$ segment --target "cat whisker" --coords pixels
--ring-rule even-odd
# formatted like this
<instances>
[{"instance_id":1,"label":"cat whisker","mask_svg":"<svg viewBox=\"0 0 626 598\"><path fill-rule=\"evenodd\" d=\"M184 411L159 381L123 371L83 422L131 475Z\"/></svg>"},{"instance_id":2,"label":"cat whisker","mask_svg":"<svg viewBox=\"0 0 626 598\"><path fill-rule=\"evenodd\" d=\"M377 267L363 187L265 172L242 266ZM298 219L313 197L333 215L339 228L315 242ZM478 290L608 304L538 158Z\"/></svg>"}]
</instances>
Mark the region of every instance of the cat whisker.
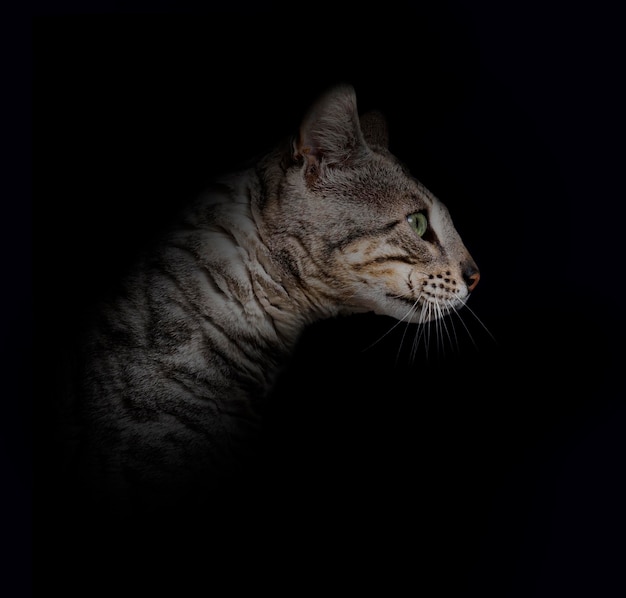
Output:
<instances>
[{"instance_id":1,"label":"cat whisker","mask_svg":"<svg viewBox=\"0 0 626 598\"><path fill-rule=\"evenodd\" d=\"M439 319L438 306L436 302L432 302L429 307L431 313L429 331L429 337L434 337L434 344L437 355L439 351ZM432 340L428 343L432 345L433 341Z\"/></svg>"},{"instance_id":2,"label":"cat whisker","mask_svg":"<svg viewBox=\"0 0 626 598\"><path fill-rule=\"evenodd\" d=\"M433 351L439 354L449 348L459 352L460 347L455 318L461 323L474 347L478 349L478 344L463 317L462 312L465 307L495 342L495 338L473 310L467 306L467 297L459 306L450 300L438 301L425 301L421 303L421 311L418 321L413 323L412 319L419 308L422 295L420 294L402 318L394 323L388 330L372 343L363 349L363 351L369 350L380 342L401 324L405 322L405 328L401 336L396 358L396 365L399 360L406 340L407 332L414 323L416 328L409 352L409 358L411 362L416 360L420 344L423 343L426 360L432 356ZM410 291L393 297L399 298L410 295Z\"/></svg>"},{"instance_id":3,"label":"cat whisker","mask_svg":"<svg viewBox=\"0 0 626 598\"><path fill-rule=\"evenodd\" d=\"M442 316L441 320L442 338L445 333L445 338L447 338L447 346L458 350L458 344L453 320L449 317L453 309L449 301L446 301L442 306ZM450 328L452 328L452 333L450 329Z\"/></svg>"},{"instance_id":4,"label":"cat whisker","mask_svg":"<svg viewBox=\"0 0 626 598\"><path fill-rule=\"evenodd\" d=\"M459 308L453 308L452 310L462 325L466 332L470 340L475 348L478 349L478 346L472 334L467 325L463 319ZM458 341L457 344L458 347Z\"/></svg>"},{"instance_id":5,"label":"cat whisker","mask_svg":"<svg viewBox=\"0 0 626 598\"><path fill-rule=\"evenodd\" d=\"M407 296L413 294L414 290L411 288L405 292L397 295L390 295L390 297L395 298L402 298ZM413 269L411 273L416 273L424 275L424 277L428 277L428 273L423 271ZM411 286L410 275L409 277L409 287ZM420 296L421 298L421 293Z\"/></svg>"},{"instance_id":6,"label":"cat whisker","mask_svg":"<svg viewBox=\"0 0 626 598\"><path fill-rule=\"evenodd\" d=\"M431 324L434 328L436 355L440 355L445 350L446 344L445 340L447 335L448 339L450 336L445 323L445 319L449 310L437 300L430 305L430 310L432 313Z\"/></svg>"},{"instance_id":7,"label":"cat whisker","mask_svg":"<svg viewBox=\"0 0 626 598\"><path fill-rule=\"evenodd\" d=\"M424 304L422 313L412 346L410 357L411 361L416 358L419 344L423 339L426 358L428 359L432 347L433 339L432 335L434 335L435 348L438 353L446 348L446 345L454 346L458 349L458 336L454 325L454 321L447 317L451 312L456 310L452 303L446 301L445 303L435 302L428 302ZM445 321L448 319L449 323Z\"/></svg>"},{"instance_id":8,"label":"cat whisker","mask_svg":"<svg viewBox=\"0 0 626 598\"><path fill-rule=\"evenodd\" d=\"M429 324L428 328L429 350L432 345L433 341L431 340L434 335L435 345L438 349L438 316L436 307L436 303L429 303Z\"/></svg>"},{"instance_id":9,"label":"cat whisker","mask_svg":"<svg viewBox=\"0 0 626 598\"><path fill-rule=\"evenodd\" d=\"M409 309L402 319L398 320L391 328L376 340L368 346L363 349L362 352L369 350L381 341L388 335L398 326L404 321L407 320L407 323L410 323L410 319L417 308L421 297L421 295L417 297L414 303Z\"/></svg>"},{"instance_id":10,"label":"cat whisker","mask_svg":"<svg viewBox=\"0 0 626 598\"><path fill-rule=\"evenodd\" d=\"M447 317L450 313L450 305L448 301L443 305L437 304L437 306L439 313L438 325L442 343L442 347L445 347L445 338L447 337L449 345L452 346L453 344L452 338L446 322Z\"/></svg>"},{"instance_id":11,"label":"cat whisker","mask_svg":"<svg viewBox=\"0 0 626 598\"><path fill-rule=\"evenodd\" d=\"M419 296L418 299L414 304L409 311L409 316L407 320L406 326L401 338L396 357L396 366L399 360L403 343L407 333L411 325L411 319L413 315L417 309L417 307L419 300Z\"/></svg>"},{"instance_id":12,"label":"cat whisker","mask_svg":"<svg viewBox=\"0 0 626 598\"><path fill-rule=\"evenodd\" d=\"M455 317L458 319L470 338L471 339L471 334L468 329L463 319L462 312L462 307L464 306L459 306L452 304L449 311L452 314L450 320L453 327L455 337L455 341L457 349L460 349L459 338L457 332L457 328L455 324ZM473 340L472 338L472 343L475 344Z\"/></svg>"},{"instance_id":13,"label":"cat whisker","mask_svg":"<svg viewBox=\"0 0 626 598\"><path fill-rule=\"evenodd\" d=\"M419 342L420 337L424 339L424 343L426 359L428 355L430 343L430 327L428 323L431 319L432 304L429 302L427 302L422 312L421 316L420 328L421 326L420 335L416 338ZM417 351L417 344L415 344L415 350L412 354L412 359L414 359L416 355Z\"/></svg>"},{"instance_id":14,"label":"cat whisker","mask_svg":"<svg viewBox=\"0 0 626 598\"><path fill-rule=\"evenodd\" d=\"M493 341L497 344L497 341L493 335L479 317L467 304L469 296L463 301L463 308L467 310L471 314Z\"/></svg>"},{"instance_id":15,"label":"cat whisker","mask_svg":"<svg viewBox=\"0 0 626 598\"><path fill-rule=\"evenodd\" d=\"M424 305L421 312L419 321L416 325L416 332L411 348L410 357L411 361L413 361L417 352L417 348L421 339L424 338L425 332L424 316L425 314L426 306Z\"/></svg>"},{"instance_id":16,"label":"cat whisker","mask_svg":"<svg viewBox=\"0 0 626 598\"><path fill-rule=\"evenodd\" d=\"M392 298L396 299L405 297L409 295L413 294L414 290L410 289L409 290L403 293L396 295L388 295Z\"/></svg>"}]
</instances>

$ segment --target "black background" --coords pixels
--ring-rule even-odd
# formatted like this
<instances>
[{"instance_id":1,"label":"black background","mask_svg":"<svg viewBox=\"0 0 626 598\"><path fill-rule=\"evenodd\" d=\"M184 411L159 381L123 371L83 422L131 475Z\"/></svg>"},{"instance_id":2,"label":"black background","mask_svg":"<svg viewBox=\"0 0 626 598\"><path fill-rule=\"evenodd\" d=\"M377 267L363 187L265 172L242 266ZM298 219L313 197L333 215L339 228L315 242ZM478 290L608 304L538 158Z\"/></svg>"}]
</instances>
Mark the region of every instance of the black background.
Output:
<instances>
[{"instance_id":1,"label":"black background","mask_svg":"<svg viewBox=\"0 0 626 598\"><path fill-rule=\"evenodd\" d=\"M453 2L338 5L253 3L198 10L189 6L125 4L125 14L103 2L99 14L76 16L72 10L41 10L33 22L34 175L36 372L35 580L42 591L55 587L72 596L91 592L132 571L138 588L166 583L203 583L202 592L227 571L232 583L299 595L312 588L378 588L387 596L403 588L426 596L433 582L444 596L616 596L624 593L624 409L621 218L624 120L623 50L618 19L600 4ZM388 116L392 150L446 205L483 275L462 320L454 323L459 342L434 343L411 356L412 331L400 325L371 347L395 322L367 315L320 323L307 332L273 396L268 415L268 473L230 509L168 514L142 525L129 523L104 536L94 512L74 522L49 456L51 397L60 372L56 355L79 325L81 311L110 286L135 252L216 174L240 165L294 131L310 102L327 87L343 80L355 85L360 109L378 108Z\"/></svg>"}]
</instances>

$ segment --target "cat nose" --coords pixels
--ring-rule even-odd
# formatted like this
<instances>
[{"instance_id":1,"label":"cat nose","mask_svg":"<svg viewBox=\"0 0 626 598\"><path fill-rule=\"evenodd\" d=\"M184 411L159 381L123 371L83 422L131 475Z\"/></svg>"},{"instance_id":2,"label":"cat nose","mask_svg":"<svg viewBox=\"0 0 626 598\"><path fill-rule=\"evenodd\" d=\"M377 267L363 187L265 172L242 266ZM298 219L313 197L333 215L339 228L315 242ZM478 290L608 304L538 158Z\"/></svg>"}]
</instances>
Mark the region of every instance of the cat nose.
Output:
<instances>
[{"instance_id":1,"label":"cat nose","mask_svg":"<svg viewBox=\"0 0 626 598\"><path fill-rule=\"evenodd\" d=\"M468 287L468 291L472 292L478 283L480 278L480 274L478 268L472 263L464 265L462 270L463 278Z\"/></svg>"}]
</instances>

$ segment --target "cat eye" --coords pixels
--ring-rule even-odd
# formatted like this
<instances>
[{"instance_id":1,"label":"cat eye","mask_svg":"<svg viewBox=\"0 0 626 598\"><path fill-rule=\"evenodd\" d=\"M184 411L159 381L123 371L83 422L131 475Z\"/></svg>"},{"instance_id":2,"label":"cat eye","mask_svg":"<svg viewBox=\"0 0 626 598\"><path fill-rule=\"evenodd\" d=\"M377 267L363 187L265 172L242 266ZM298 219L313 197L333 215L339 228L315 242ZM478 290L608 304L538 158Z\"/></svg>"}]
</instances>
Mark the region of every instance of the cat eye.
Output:
<instances>
[{"instance_id":1,"label":"cat eye","mask_svg":"<svg viewBox=\"0 0 626 598\"><path fill-rule=\"evenodd\" d=\"M407 218L408 223L418 236L422 237L425 233L427 229L427 218L423 212L417 212L410 214Z\"/></svg>"}]
</instances>

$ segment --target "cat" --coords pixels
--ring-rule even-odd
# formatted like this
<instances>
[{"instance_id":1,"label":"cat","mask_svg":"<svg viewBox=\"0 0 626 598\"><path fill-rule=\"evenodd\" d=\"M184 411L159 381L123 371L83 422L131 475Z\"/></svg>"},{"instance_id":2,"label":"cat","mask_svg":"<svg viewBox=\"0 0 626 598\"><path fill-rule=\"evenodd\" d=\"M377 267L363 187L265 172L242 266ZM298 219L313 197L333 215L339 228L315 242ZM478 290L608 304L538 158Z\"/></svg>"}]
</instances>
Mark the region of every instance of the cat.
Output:
<instances>
[{"instance_id":1,"label":"cat","mask_svg":"<svg viewBox=\"0 0 626 598\"><path fill-rule=\"evenodd\" d=\"M406 167L389 152L386 120L378 111L359 115L354 86L341 83L323 93L306 112L294 137L284 141L246 170L219 178L216 184L183 211L180 218L154 247L146 251L123 282L120 293L102 303L85 335L78 413L84 433L78 450L92 495L109 505L161 504L180 496L197 496L252 466L263 419L263 402L306 327L317 320L362 312L373 312L420 325L462 308L479 281L479 270L456 230L445 206L409 173Z\"/></svg>"}]
</instances>

